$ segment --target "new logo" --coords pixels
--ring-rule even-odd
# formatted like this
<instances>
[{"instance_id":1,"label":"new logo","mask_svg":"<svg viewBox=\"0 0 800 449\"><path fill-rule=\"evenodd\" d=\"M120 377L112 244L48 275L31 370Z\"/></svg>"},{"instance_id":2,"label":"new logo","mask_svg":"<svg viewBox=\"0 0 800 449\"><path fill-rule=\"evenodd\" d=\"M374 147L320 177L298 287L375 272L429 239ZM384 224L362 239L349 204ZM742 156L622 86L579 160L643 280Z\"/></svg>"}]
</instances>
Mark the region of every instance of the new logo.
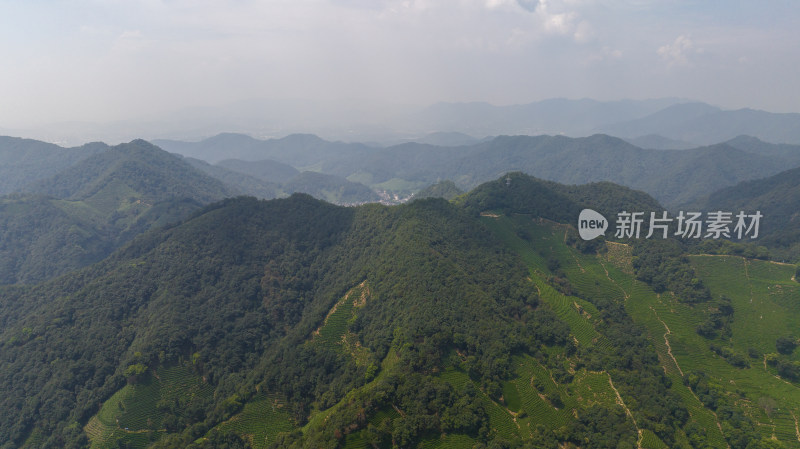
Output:
<instances>
[{"instance_id":1,"label":"new logo","mask_svg":"<svg viewBox=\"0 0 800 449\"><path fill-rule=\"evenodd\" d=\"M606 230L608 229L608 221L602 214L590 209L584 209L580 212L578 224L578 229L580 236L583 240L591 240L601 235L604 235Z\"/></svg>"}]
</instances>

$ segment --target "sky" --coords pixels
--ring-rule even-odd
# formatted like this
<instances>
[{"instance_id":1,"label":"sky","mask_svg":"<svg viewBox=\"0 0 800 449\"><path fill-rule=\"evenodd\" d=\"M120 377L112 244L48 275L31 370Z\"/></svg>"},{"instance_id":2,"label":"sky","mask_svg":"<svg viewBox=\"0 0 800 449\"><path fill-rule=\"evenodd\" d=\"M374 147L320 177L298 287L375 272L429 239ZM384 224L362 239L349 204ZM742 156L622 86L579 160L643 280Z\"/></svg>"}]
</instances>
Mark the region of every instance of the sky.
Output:
<instances>
[{"instance_id":1,"label":"sky","mask_svg":"<svg viewBox=\"0 0 800 449\"><path fill-rule=\"evenodd\" d=\"M336 0L71 0L0 0L0 128L39 125L53 122L152 119L188 108L221 106L254 99L309 102L426 105L441 102L486 101L497 105L520 104L551 98L612 100L676 97L702 101L727 109L747 107L775 112L800 112L800 7L795 0L754 1L720 0Z\"/></svg>"}]
</instances>

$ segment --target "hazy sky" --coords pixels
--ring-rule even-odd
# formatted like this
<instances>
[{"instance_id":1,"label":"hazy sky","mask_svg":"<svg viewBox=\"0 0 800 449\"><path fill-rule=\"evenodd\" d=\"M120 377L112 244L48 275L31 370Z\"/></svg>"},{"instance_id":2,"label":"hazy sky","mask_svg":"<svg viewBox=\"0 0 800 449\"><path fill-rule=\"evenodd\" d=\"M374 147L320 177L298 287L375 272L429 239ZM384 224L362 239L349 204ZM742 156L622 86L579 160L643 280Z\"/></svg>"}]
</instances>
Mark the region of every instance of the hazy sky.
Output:
<instances>
[{"instance_id":1,"label":"hazy sky","mask_svg":"<svg viewBox=\"0 0 800 449\"><path fill-rule=\"evenodd\" d=\"M796 0L770 1L700 0L696 1L594 0L270 0L260 1L238 0L73 0L0 0L0 127L70 120L102 121L153 116L189 106L215 106L247 99L322 99L334 102L360 100L423 105L441 101L487 101L498 105L530 102L548 98L640 99L673 96L700 100L726 108L752 107L777 112L800 112L800 5Z\"/></svg>"}]
</instances>

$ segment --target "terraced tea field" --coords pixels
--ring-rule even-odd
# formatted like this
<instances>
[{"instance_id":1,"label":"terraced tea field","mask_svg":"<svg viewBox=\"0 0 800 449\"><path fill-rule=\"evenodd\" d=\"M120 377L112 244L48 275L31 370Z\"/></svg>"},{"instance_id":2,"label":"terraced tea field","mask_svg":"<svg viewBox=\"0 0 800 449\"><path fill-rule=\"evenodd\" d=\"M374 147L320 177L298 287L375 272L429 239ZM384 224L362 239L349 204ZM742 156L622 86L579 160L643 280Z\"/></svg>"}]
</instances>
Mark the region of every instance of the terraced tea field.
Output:
<instances>
[{"instance_id":1,"label":"terraced tea field","mask_svg":"<svg viewBox=\"0 0 800 449\"><path fill-rule=\"evenodd\" d=\"M366 364L369 359L369 350L359 344L357 336L348 330L348 324L354 320L358 309L364 306L369 299L370 291L369 287L365 281L347 292L344 297L337 301L326 316L322 324L313 334L311 340L311 344L320 344L333 351L352 355L357 364Z\"/></svg>"},{"instance_id":2,"label":"terraced tea field","mask_svg":"<svg viewBox=\"0 0 800 449\"><path fill-rule=\"evenodd\" d=\"M597 327L596 309L589 303L557 291L548 280L554 273L547 268L555 265L579 297L603 301L622 301L635 322L644 325L665 372L672 380L672 389L681 397L691 416L690 421L702 428L711 447L727 448L718 415L703 405L699 399L684 383L684 377L691 373L703 372L736 403L738 408L754 421L763 438L779 442L786 447L800 448L800 386L779 378L774 367L766 365L765 359L748 358L750 368L736 368L711 349L711 344L729 346L737 355L776 353L776 339L786 336L800 337L800 284L791 280L796 266L729 256L690 256L691 264L716 299L722 296L730 298L735 311L730 342L708 340L698 334L696 329L710 312L708 304L685 304L668 292L660 295L633 277L630 251L625 245L609 242L609 252L599 255L583 254L565 244L566 232L564 225L536 221L524 216L509 217L484 217L483 222L527 263L531 271L531 279L539 290L541 300L550 305L560 318L567 323L579 345L604 345ZM543 422L559 422L558 413L547 407L515 379L514 383L523 409ZM600 387L600 377L582 381L593 386L591 392L573 388L573 394L583 401L608 401L608 391L594 390ZM644 430L638 443L643 447L666 447L654 433ZM788 361L800 361L800 350L783 358ZM762 404L777 401L768 414ZM526 367L527 375L535 375L535 367ZM566 406L573 398L569 393L563 396ZM677 440L689 443L685 435L679 435Z\"/></svg>"},{"instance_id":3,"label":"terraced tea field","mask_svg":"<svg viewBox=\"0 0 800 449\"><path fill-rule=\"evenodd\" d=\"M268 447L280 432L291 432L294 428L294 424L284 402L273 396L260 395L246 403L242 411L225 422L219 425L215 429L221 432L232 432L247 440L253 448L260 449Z\"/></svg>"},{"instance_id":4,"label":"terraced tea field","mask_svg":"<svg viewBox=\"0 0 800 449\"><path fill-rule=\"evenodd\" d=\"M194 400L201 400L210 396L214 389L199 378L189 366L174 366L160 368L150 373L141 382L126 385L104 403L97 415L91 418L84 429L90 439L92 448L100 448L117 447L117 440L133 448L144 447L157 440L165 433L163 421L166 412L158 404L176 404L180 402L183 406L174 408L174 412L180 417Z\"/></svg>"}]
</instances>

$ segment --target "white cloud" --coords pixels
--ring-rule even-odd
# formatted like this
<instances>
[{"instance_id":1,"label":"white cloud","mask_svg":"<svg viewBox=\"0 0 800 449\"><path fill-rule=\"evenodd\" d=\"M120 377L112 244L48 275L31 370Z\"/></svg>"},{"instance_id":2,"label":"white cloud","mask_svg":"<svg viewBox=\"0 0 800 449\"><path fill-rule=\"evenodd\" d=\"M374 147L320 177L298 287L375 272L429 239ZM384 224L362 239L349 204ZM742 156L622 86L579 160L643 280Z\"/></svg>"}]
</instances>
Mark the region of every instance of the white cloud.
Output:
<instances>
[{"instance_id":1,"label":"white cloud","mask_svg":"<svg viewBox=\"0 0 800 449\"><path fill-rule=\"evenodd\" d=\"M664 45L658 48L657 53L670 67L675 66L685 66L690 64L690 56L697 53L702 53L702 49L697 49L689 36L683 35L679 35L673 43Z\"/></svg>"},{"instance_id":2,"label":"white cloud","mask_svg":"<svg viewBox=\"0 0 800 449\"><path fill-rule=\"evenodd\" d=\"M594 36L594 30L590 22L586 19L581 19L580 15L573 5L568 1L554 2L550 0L539 0L535 7L534 14L537 17L538 23L545 35L549 35L570 36L576 43L586 43L592 40Z\"/></svg>"}]
</instances>

